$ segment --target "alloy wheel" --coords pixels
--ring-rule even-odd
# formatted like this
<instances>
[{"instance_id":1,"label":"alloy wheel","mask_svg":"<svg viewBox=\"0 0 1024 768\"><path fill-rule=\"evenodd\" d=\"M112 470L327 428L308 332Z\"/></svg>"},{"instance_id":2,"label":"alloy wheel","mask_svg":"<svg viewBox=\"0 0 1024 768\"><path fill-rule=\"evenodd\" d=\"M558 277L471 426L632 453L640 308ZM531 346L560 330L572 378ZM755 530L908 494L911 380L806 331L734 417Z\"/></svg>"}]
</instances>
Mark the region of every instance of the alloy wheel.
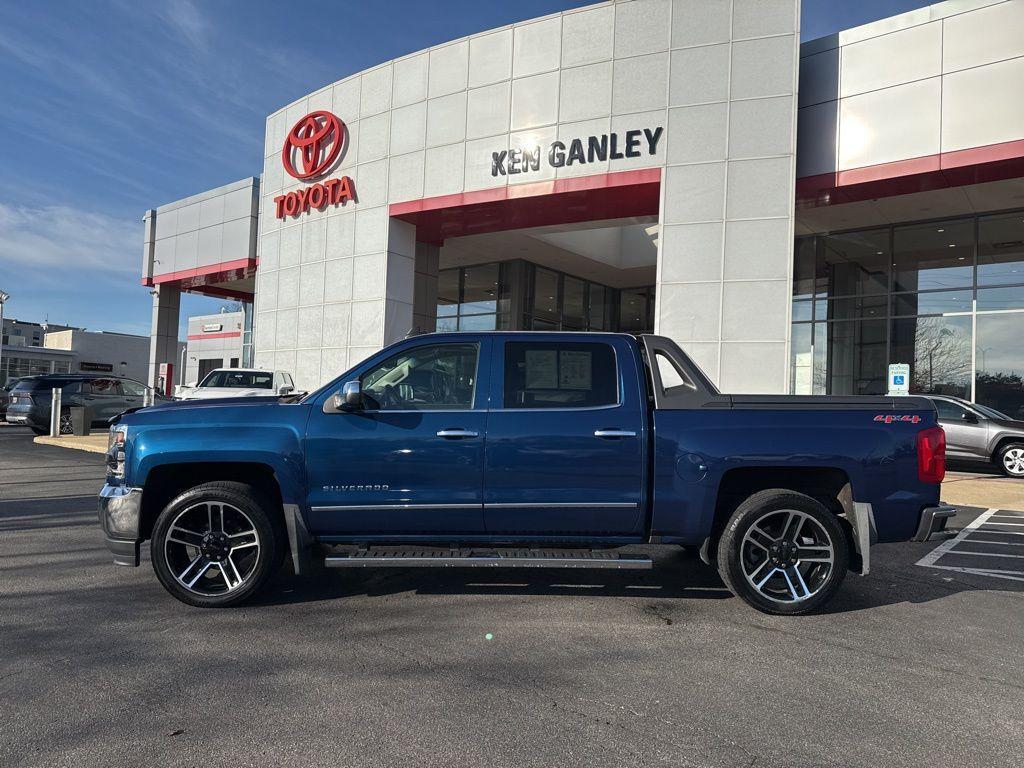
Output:
<instances>
[{"instance_id":1,"label":"alloy wheel","mask_svg":"<svg viewBox=\"0 0 1024 768\"><path fill-rule=\"evenodd\" d=\"M826 529L812 516L802 511L785 509L770 511L759 517L744 534L740 549L740 561L744 576L750 585L764 597L778 603L793 604L808 600L824 588L834 568L835 556L834 544Z\"/></svg>"},{"instance_id":2,"label":"alloy wheel","mask_svg":"<svg viewBox=\"0 0 1024 768\"><path fill-rule=\"evenodd\" d=\"M1002 459L1004 468L1006 469L1007 473L1016 476L1024 476L1024 448L1014 447L1006 451L1003 455Z\"/></svg>"},{"instance_id":3,"label":"alloy wheel","mask_svg":"<svg viewBox=\"0 0 1024 768\"><path fill-rule=\"evenodd\" d=\"M59 418L59 435L69 435L73 434L73 422L70 413L62 413Z\"/></svg>"},{"instance_id":4,"label":"alloy wheel","mask_svg":"<svg viewBox=\"0 0 1024 768\"><path fill-rule=\"evenodd\" d=\"M218 596L237 590L253 575L259 562L260 537L250 517L233 505L215 501L208 501L189 506L173 520L164 537L164 550L168 568L178 583L189 591L202 596Z\"/></svg>"}]
</instances>

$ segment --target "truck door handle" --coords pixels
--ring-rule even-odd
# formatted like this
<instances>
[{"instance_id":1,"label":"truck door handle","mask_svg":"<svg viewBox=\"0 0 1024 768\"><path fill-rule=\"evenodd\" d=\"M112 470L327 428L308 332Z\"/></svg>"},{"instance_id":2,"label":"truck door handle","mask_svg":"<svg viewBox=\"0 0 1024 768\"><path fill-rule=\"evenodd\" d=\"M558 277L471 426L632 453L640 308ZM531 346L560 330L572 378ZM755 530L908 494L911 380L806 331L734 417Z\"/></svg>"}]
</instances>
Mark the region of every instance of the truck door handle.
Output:
<instances>
[{"instance_id":1,"label":"truck door handle","mask_svg":"<svg viewBox=\"0 0 1024 768\"><path fill-rule=\"evenodd\" d=\"M447 439L457 439L474 438L478 437L478 432L468 430L461 428L447 428L438 431L436 436Z\"/></svg>"},{"instance_id":2,"label":"truck door handle","mask_svg":"<svg viewBox=\"0 0 1024 768\"><path fill-rule=\"evenodd\" d=\"M616 429L599 429L594 432L595 437L607 439L613 439L629 437L636 437L637 433L635 431Z\"/></svg>"}]
</instances>

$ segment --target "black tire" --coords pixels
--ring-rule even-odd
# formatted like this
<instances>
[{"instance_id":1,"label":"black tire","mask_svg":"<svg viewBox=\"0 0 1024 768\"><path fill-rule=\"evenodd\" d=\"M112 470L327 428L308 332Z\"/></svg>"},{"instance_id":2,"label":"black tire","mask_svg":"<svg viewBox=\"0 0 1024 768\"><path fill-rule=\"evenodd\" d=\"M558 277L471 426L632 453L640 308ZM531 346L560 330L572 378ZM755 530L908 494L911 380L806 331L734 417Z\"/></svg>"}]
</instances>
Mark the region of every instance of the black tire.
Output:
<instances>
[{"instance_id":1,"label":"black tire","mask_svg":"<svg viewBox=\"0 0 1024 768\"><path fill-rule=\"evenodd\" d=\"M1018 479L1024 479L1024 442L1013 442L1001 447L997 453L996 462L998 468L1007 476Z\"/></svg>"},{"instance_id":2,"label":"black tire","mask_svg":"<svg viewBox=\"0 0 1024 768\"><path fill-rule=\"evenodd\" d=\"M215 481L196 486L179 495L168 504L156 520L151 539L151 557L155 573L163 586L172 596L191 606L209 608L234 606L244 602L260 591L279 564L286 547L286 536L278 511L272 503L254 487L239 482ZM199 546L186 547L177 538L168 542L168 534L173 524L187 515L202 517L203 507L210 502L232 508L223 513L234 516L237 511L252 525L256 539L255 555L246 555L251 561L244 564L241 571L232 563L239 582L235 587L228 587L230 567L221 568L222 563L205 555ZM190 589L180 580L181 554L190 559L193 555L205 557L188 576L205 566L196 587ZM220 526L221 532L227 532L229 525L222 515ZM218 579L223 592L215 593L214 579ZM216 524L211 526L210 535L216 535ZM176 537L182 528L175 526ZM174 557L180 557L177 563L171 562ZM188 536L189 543L198 541ZM210 521L215 520L210 510Z\"/></svg>"},{"instance_id":3,"label":"black tire","mask_svg":"<svg viewBox=\"0 0 1024 768\"><path fill-rule=\"evenodd\" d=\"M845 530L835 515L814 498L784 489L772 489L755 493L740 504L730 518L718 542L717 563L720 576L731 591L757 610L774 615L797 615L812 612L827 603L839 588L848 570L849 544ZM754 585L759 582L763 585L761 589ZM823 561L831 556L830 564ZM763 560L758 559L763 549Z\"/></svg>"},{"instance_id":4,"label":"black tire","mask_svg":"<svg viewBox=\"0 0 1024 768\"><path fill-rule=\"evenodd\" d=\"M44 436L49 434L49 429L34 426L30 426L31 431L38 436Z\"/></svg>"},{"instance_id":5,"label":"black tire","mask_svg":"<svg viewBox=\"0 0 1024 768\"><path fill-rule=\"evenodd\" d=\"M72 435L74 432L72 418L69 409L62 409L60 413L59 422L59 435L63 436L68 435Z\"/></svg>"}]
</instances>

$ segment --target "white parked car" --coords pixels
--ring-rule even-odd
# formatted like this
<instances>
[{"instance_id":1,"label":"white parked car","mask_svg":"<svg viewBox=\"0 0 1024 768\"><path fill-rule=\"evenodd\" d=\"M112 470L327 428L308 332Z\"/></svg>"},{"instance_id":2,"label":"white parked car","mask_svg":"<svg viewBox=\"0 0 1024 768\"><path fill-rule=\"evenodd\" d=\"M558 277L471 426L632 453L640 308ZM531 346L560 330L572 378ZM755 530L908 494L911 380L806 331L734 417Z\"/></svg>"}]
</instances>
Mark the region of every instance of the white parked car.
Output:
<instances>
[{"instance_id":1,"label":"white parked car","mask_svg":"<svg viewBox=\"0 0 1024 768\"><path fill-rule=\"evenodd\" d=\"M178 386L175 397L182 400L234 397L254 397L292 394L295 389L291 374L285 371L276 371L242 368L220 368L212 371L197 385Z\"/></svg>"}]
</instances>

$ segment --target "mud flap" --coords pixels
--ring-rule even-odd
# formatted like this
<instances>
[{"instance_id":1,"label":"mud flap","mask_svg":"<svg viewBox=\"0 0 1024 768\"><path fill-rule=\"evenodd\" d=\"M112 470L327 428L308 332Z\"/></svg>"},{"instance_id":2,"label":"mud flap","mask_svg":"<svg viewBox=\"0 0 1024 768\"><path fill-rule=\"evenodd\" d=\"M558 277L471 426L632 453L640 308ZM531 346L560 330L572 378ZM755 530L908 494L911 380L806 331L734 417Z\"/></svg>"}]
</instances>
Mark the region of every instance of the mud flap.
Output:
<instances>
[{"instance_id":1,"label":"mud flap","mask_svg":"<svg viewBox=\"0 0 1024 768\"><path fill-rule=\"evenodd\" d=\"M314 543L307 528L299 506L294 504L283 504L283 510L289 543L289 548L295 575L309 575L314 569L314 559L313 555Z\"/></svg>"}]
</instances>

